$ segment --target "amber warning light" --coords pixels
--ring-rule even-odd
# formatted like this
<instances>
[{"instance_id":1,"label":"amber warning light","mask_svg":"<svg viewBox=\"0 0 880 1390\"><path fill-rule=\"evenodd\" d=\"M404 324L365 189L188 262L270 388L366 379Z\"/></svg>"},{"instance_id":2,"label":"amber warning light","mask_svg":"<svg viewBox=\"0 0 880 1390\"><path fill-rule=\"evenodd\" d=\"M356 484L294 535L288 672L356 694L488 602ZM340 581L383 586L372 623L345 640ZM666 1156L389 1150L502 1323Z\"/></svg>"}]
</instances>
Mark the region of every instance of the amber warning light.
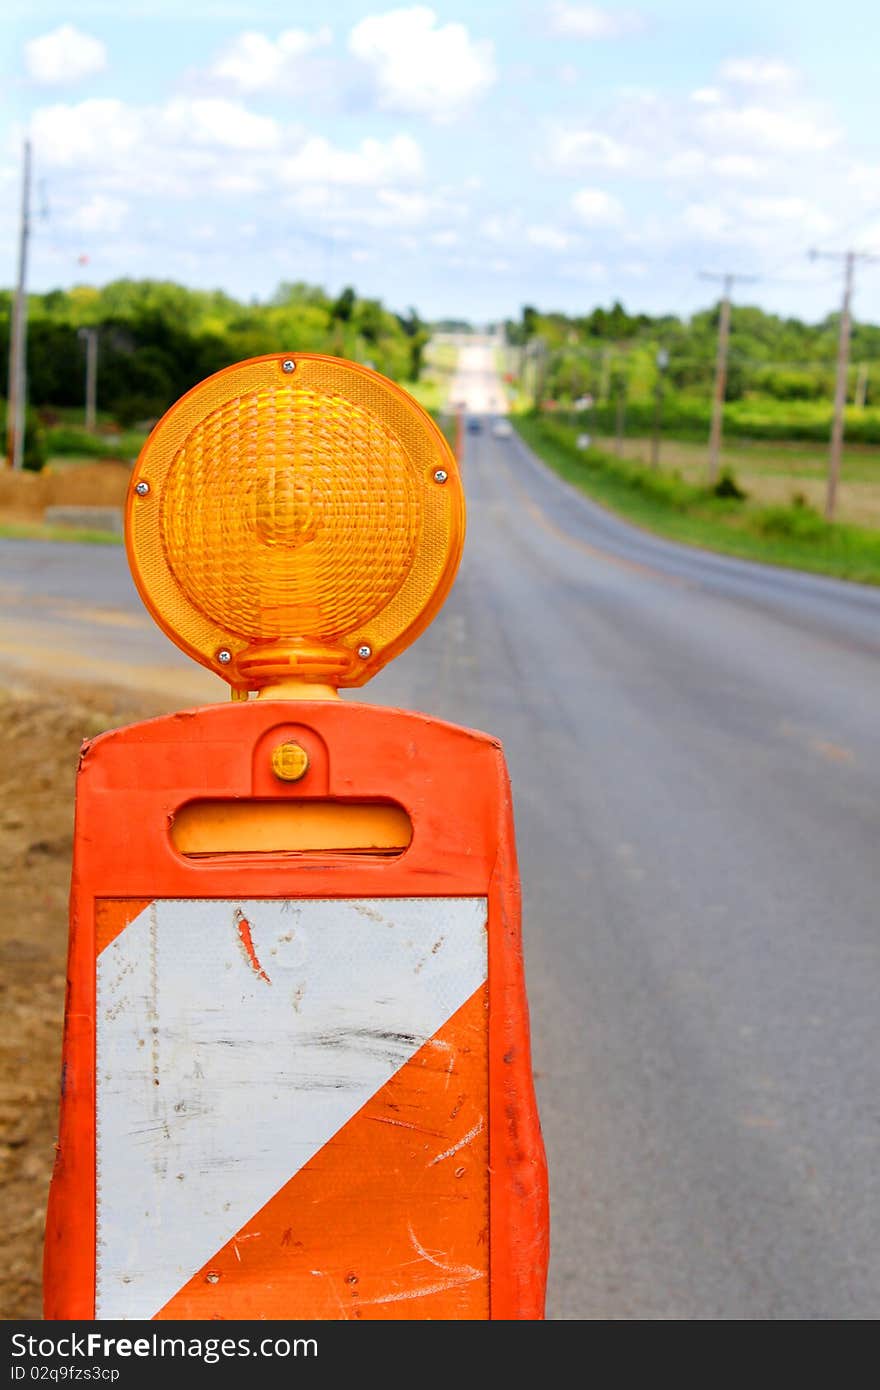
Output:
<instances>
[{"instance_id":1,"label":"amber warning light","mask_svg":"<svg viewBox=\"0 0 880 1390\"><path fill-rule=\"evenodd\" d=\"M362 685L428 627L451 588L461 556L465 522L463 493L454 454L434 421L405 391L369 368L331 357L299 353L254 358L222 370L188 392L160 419L141 452L132 476L126 515L126 541L132 573L143 600L159 625L180 648L228 681L238 699L255 690L265 696Z\"/></svg>"}]
</instances>

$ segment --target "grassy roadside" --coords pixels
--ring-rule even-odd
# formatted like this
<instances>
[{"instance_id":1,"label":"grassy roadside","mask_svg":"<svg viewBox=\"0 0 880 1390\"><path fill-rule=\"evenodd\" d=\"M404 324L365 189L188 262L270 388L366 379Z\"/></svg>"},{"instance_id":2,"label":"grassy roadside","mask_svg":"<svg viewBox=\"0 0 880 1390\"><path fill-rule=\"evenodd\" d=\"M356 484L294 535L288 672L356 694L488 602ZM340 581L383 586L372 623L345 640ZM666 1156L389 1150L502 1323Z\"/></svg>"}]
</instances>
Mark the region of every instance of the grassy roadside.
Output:
<instances>
[{"instance_id":1,"label":"grassy roadside","mask_svg":"<svg viewBox=\"0 0 880 1390\"><path fill-rule=\"evenodd\" d=\"M843 524L829 524L808 505L763 506L736 495L729 485L715 492L674 474L660 473L595 449L579 450L576 444L578 428L533 416L512 416L520 435L554 471L588 495L639 526L673 540L753 560L873 584L880 584L880 531Z\"/></svg>"},{"instance_id":2,"label":"grassy roadside","mask_svg":"<svg viewBox=\"0 0 880 1390\"><path fill-rule=\"evenodd\" d=\"M766 505L790 504L798 495L816 511L823 514L827 489L828 449L810 443L724 439L721 452L721 468L731 470L751 502ZM880 529L880 448L848 444L843 454L836 513L837 521L864 529ZM707 469L707 440L699 443L663 438L659 463L664 472L679 474L686 482L704 483ZM601 451L647 467L651 461L651 437L629 436L619 441L613 436L594 435L595 446Z\"/></svg>"},{"instance_id":3,"label":"grassy roadside","mask_svg":"<svg viewBox=\"0 0 880 1390\"><path fill-rule=\"evenodd\" d=\"M123 543L123 537L117 533L70 526L48 525L38 522L0 522L0 539L13 539L59 541L114 545Z\"/></svg>"}]
</instances>

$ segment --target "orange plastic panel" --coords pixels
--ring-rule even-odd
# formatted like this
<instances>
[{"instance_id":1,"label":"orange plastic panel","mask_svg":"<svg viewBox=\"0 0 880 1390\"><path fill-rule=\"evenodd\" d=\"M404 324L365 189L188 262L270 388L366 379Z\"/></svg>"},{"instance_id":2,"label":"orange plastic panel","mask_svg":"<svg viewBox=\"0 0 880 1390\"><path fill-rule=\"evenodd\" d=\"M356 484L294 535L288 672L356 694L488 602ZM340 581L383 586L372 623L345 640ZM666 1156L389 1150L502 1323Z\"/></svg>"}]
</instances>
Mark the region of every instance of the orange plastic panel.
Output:
<instances>
[{"instance_id":1,"label":"orange plastic panel","mask_svg":"<svg viewBox=\"0 0 880 1390\"><path fill-rule=\"evenodd\" d=\"M455 1015L264 1208L206 1263L157 1316L162 1319L208 1319L221 1307L225 1318L287 1318L294 1307L298 1319L488 1319L489 1313L488 1130L481 1120L485 1112L487 1085L487 991L483 986Z\"/></svg>"},{"instance_id":2,"label":"orange plastic panel","mask_svg":"<svg viewBox=\"0 0 880 1390\"><path fill-rule=\"evenodd\" d=\"M85 748L78 780L59 1146L51 1188L45 1243L45 1315L51 1319L92 1319L96 1309L96 971L99 952L111 952L155 900L478 899L486 903L488 973L485 985L304 1166L243 1224L155 1315L163 1317L542 1318L548 1249L547 1172L531 1076L528 1018L520 939L520 906L510 794L503 754L497 740L422 716L343 702L302 702L294 709L279 701L217 705L103 734ZM412 842L400 856L316 853L189 859L175 850L167 827L193 798L232 797L242 802L268 795L301 805L311 800L391 801L404 808L412 824ZM273 959L259 957L260 933L240 915L241 970L254 989L272 990ZM282 785L271 771L271 749L292 738L309 751L309 769L301 780ZM326 1221L314 1215L319 1192ZM137 1203L132 1203L132 1235L137 1231Z\"/></svg>"}]
</instances>

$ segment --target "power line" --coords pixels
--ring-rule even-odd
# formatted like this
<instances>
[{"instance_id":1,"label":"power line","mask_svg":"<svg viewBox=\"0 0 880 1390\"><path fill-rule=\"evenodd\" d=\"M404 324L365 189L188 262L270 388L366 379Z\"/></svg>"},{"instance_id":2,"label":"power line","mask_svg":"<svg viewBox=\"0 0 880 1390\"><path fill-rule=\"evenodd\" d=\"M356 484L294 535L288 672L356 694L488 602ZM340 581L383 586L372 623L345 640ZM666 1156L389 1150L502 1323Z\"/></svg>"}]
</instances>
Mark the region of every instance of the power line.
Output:
<instances>
[{"instance_id":1,"label":"power line","mask_svg":"<svg viewBox=\"0 0 880 1390\"><path fill-rule=\"evenodd\" d=\"M777 281L776 270L799 261L811 251L808 243L796 249L789 248L781 259L774 261L761 275L762 281L776 281L783 284L787 281ZM849 237L871 219L880 215L880 203L861 211L855 218L849 220L846 225L832 229L832 235L841 240ZM825 279L817 281L805 281L802 283L814 283L818 285L826 283ZM789 283L800 283L795 280Z\"/></svg>"}]
</instances>

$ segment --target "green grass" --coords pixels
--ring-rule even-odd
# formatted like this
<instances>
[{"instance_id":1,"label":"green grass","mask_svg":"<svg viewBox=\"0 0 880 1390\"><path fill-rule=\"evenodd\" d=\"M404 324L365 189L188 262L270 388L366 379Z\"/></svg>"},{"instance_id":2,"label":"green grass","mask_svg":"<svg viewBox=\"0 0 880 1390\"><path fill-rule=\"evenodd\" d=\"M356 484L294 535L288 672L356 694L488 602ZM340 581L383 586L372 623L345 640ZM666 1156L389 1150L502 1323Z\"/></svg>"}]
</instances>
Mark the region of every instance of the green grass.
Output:
<instances>
[{"instance_id":1,"label":"green grass","mask_svg":"<svg viewBox=\"0 0 880 1390\"><path fill-rule=\"evenodd\" d=\"M824 512L827 488L828 446L725 438L721 453L721 467L731 469L752 502L764 505L788 505L800 497L817 511ZM876 446L846 445L843 454L835 520L861 528L880 530L880 450ZM664 435L660 452L660 467L667 472L678 471L687 481L706 482L708 462L708 441L696 443L670 439ZM599 435L593 437L596 449L647 467L651 456L651 438L628 436L619 443L614 437Z\"/></svg>"},{"instance_id":2,"label":"green grass","mask_svg":"<svg viewBox=\"0 0 880 1390\"><path fill-rule=\"evenodd\" d=\"M403 383L404 389L411 395L426 409L432 413L437 413L443 408L447 394L447 385L426 372L418 382L409 382Z\"/></svg>"},{"instance_id":3,"label":"green grass","mask_svg":"<svg viewBox=\"0 0 880 1390\"><path fill-rule=\"evenodd\" d=\"M107 545L123 544L123 537L116 533L70 526L47 525L42 523L14 523L0 522L0 539L17 539L74 542Z\"/></svg>"},{"instance_id":4,"label":"green grass","mask_svg":"<svg viewBox=\"0 0 880 1390\"><path fill-rule=\"evenodd\" d=\"M581 451L576 447L577 428L531 415L514 417L514 424L528 444L559 475L605 506L648 530L680 542L767 563L880 585L880 532L843 524L829 524L807 505L761 506L746 500L718 496L706 486L620 459L595 449Z\"/></svg>"},{"instance_id":5,"label":"green grass","mask_svg":"<svg viewBox=\"0 0 880 1390\"><path fill-rule=\"evenodd\" d=\"M147 436L145 432L128 430L109 437L90 433L81 427L65 424L45 428L45 441L47 453L51 456L64 456L76 461L113 460L135 460Z\"/></svg>"},{"instance_id":6,"label":"green grass","mask_svg":"<svg viewBox=\"0 0 880 1390\"><path fill-rule=\"evenodd\" d=\"M438 373L453 374L456 368L458 357L458 348L452 344L445 343L429 342L425 352L425 364L428 369L432 369Z\"/></svg>"}]
</instances>

